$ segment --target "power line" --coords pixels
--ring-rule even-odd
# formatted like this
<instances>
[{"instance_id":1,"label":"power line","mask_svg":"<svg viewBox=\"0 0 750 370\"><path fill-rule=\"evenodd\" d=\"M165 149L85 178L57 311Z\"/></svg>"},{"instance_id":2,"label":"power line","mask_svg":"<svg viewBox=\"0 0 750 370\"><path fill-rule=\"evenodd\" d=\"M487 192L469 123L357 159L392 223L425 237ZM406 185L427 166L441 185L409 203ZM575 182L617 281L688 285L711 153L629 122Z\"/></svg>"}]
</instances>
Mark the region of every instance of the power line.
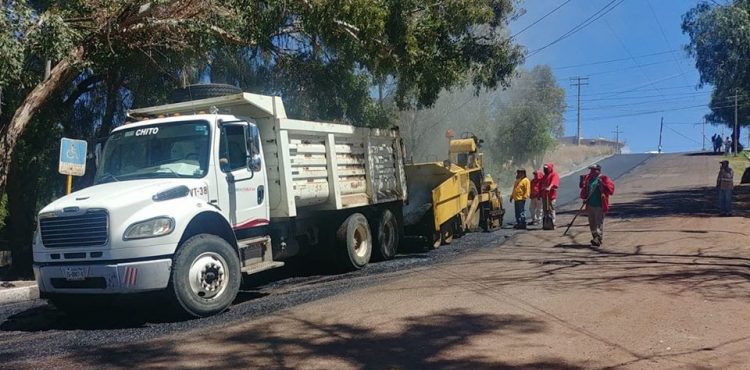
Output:
<instances>
[{"instance_id":1,"label":"power line","mask_svg":"<svg viewBox=\"0 0 750 370\"><path fill-rule=\"evenodd\" d=\"M656 97L661 97L661 95L651 95L649 96L632 96L620 97L604 98L586 99L585 102L598 101L616 100L637 99L644 99ZM689 93L669 94L673 96L692 95L703 95L713 93L710 91L706 91L702 92L693 92Z\"/></svg>"},{"instance_id":2,"label":"power line","mask_svg":"<svg viewBox=\"0 0 750 370\"><path fill-rule=\"evenodd\" d=\"M729 108L734 107L734 104L726 106L718 107L711 107L704 104L696 105L682 107L678 107L669 109L662 109L646 111L624 114L608 116L591 117L587 119L591 121L596 120L602 120L618 118L632 117L644 115L660 113L674 111L686 110L696 108L703 108L718 109ZM750 105L750 104L742 104L745 105Z\"/></svg>"},{"instance_id":3,"label":"power line","mask_svg":"<svg viewBox=\"0 0 750 370\"><path fill-rule=\"evenodd\" d=\"M696 140L693 138L691 138L683 134L678 131L667 125L668 130L669 129L680 136L693 142L697 144L702 144L700 141Z\"/></svg>"},{"instance_id":4,"label":"power line","mask_svg":"<svg viewBox=\"0 0 750 370\"><path fill-rule=\"evenodd\" d=\"M642 67L657 65L661 64L670 63L673 61L671 60L661 60L663 61L658 61L650 63L641 64L640 66L633 66L622 68L608 70L590 73L586 74L588 76L593 76L606 74L620 72L626 70L634 69ZM562 78L566 78L568 77L564 77Z\"/></svg>"},{"instance_id":5,"label":"power line","mask_svg":"<svg viewBox=\"0 0 750 370\"><path fill-rule=\"evenodd\" d=\"M672 47L670 42L666 35L666 34L656 13L651 4L651 0L645 0L654 18L662 36L664 40L667 45L670 49ZM672 53L672 57L678 69L681 74L683 71L682 66L678 60L677 60ZM683 76L683 80L687 81Z\"/></svg>"},{"instance_id":6,"label":"power line","mask_svg":"<svg viewBox=\"0 0 750 370\"><path fill-rule=\"evenodd\" d=\"M649 104L668 103L686 103L690 101L695 99L697 97L684 97L680 98L669 98L661 100L651 100L639 102L634 102L623 104L615 104L594 106L583 109L585 110L597 110L614 108L623 107L632 107L636 106ZM726 97L728 98L718 99L713 102L717 103L728 103L734 97Z\"/></svg>"},{"instance_id":7,"label":"power line","mask_svg":"<svg viewBox=\"0 0 750 370\"><path fill-rule=\"evenodd\" d=\"M511 39L513 39L520 34L525 31L532 27L541 21L561 8L565 5L569 3L571 0L567 0L560 5L549 12L526 27L511 36Z\"/></svg>"},{"instance_id":8,"label":"power line","mask_svg":"<svg viewBox=\"0 0 750 370\"><path fill-rule=\"evenodd\" d=\"M528 56L530 57L555 44L569 37L578 32L605 15L625 1L626 0L612 0L593 14L577 25L556 39L549 43L531 52Z\"/></svg>"},{"instance_id":9,"label":"power line","mask_svg":"<svg viewBox=\"0 0 750 370\"><path fill-rule=\"evenodd\" d=\"M635 91L651 86L660 82L675 78L685 74L684 73L686 72L680 73L660 79L643 84L637 86L633 88L610 94L610 96L614 96L626 93Z\"/></svg>"},{"instance_id":10,"label":"power line","mask_svg":"<svg viewBox=\"0 0 750 370\"><path fill-rule=\"evenodd\" d=\"M626 52L631 58L633 62L638 68L643 76L647 79L649 78L638 61L634 58L632 54L623 41L620 37L611 26L605 19L604 21L606 25L618 41L620 45ZM654 90L663 95L663 92L658 89L658 87L654 87Z\"/></svg>"},{"instance_id":11,"label":"power line","mask_svg":"<svg viewBox=\"0 0 750 370\"><path fill-rule=\"evenodd\" d=\"M617 62L631 60L631 56L626 58L623 58L592 62L580 64L564 66L560 67L554 67L553 70L568 69L594 65L607 64ZM669 50L665 51L646 54L635 56L635 58L645 58L653 56L662 55L676 52L676 50Z\"/></svg>"}]
</instances>

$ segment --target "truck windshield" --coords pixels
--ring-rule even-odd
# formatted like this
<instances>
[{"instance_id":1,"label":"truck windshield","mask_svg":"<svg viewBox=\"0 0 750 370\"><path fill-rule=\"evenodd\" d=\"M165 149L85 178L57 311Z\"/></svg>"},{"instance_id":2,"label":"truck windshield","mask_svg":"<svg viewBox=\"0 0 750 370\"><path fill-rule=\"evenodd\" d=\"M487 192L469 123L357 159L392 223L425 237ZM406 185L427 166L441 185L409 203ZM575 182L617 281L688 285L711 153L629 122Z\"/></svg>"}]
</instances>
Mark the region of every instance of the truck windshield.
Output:
<instances>
[{"instance_id":1,"label":"truck windshield","mask_svg":"<svg viewBox=\"0 0 750 370\"><path fill-rule=\"evenodd\" d=\"M145 126L117 131L110 136L105 145L95 179L95 183L150 178L173 178L177 177L198 178L204 177L207 173L209 153L209 127L207 121L188 121L184 122L173 122L150 126Z\"/></svg>"}]
</instances>

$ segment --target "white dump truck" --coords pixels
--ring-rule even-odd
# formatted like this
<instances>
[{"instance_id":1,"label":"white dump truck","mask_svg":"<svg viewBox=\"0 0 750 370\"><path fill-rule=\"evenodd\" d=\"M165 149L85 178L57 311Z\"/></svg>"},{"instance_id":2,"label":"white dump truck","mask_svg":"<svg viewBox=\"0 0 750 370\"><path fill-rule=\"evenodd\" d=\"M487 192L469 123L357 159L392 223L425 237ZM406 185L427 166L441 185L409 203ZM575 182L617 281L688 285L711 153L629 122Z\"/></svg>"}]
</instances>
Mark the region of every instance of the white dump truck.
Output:
<instances>
[{"instance_id":1,"label":"white dump truck","mask_svg":"<svg viewBox=\"0 0 750 370\"><path fill-rule=\"evenodd\" d=\"M129 111L130 121L114 130L98 152L95 185L60 198L40 210L34 245L34 271L41 295L63 310L74 312L88 306L93 296L154 291L164 291L187 315L207 316L224 310L234 299L240 286L242 274L252 274L283 265L285 259L306 252L328 253L342 266L353 270L365 266L374 254L386 260L395 254L402 229L402 209L407 193L401 140L396 129L379 130L346 125L288 119L280 97L238 93Z\"/></svg>"}]
</instances>

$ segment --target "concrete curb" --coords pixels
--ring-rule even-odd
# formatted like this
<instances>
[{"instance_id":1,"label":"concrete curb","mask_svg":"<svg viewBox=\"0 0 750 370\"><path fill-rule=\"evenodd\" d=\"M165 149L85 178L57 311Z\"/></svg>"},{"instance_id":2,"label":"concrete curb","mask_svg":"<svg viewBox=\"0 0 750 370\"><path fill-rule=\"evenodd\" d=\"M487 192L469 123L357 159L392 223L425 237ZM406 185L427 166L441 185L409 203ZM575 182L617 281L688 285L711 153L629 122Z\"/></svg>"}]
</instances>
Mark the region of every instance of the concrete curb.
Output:
<instances>
[{"instance_id":1,"label":"concrete curb","mask_svg":"<svg viewBox=\"0 0 750 370\"><path fill-rule=\"evenodd\" d=\"M38 299L39 297L39 290L35 282L28 282L28 285L24 286L19 286L11 288L0 288L0 305L16 303Z\"/></svg>"}]
</instances>

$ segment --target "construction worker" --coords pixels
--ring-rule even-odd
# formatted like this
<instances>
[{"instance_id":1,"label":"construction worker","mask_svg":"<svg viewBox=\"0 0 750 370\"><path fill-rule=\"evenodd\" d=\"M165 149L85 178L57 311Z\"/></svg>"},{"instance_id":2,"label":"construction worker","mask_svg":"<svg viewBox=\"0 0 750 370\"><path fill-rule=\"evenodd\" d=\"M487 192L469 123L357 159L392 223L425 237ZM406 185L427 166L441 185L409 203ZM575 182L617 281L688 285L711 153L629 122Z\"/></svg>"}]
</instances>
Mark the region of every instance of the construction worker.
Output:
<instances>
[{"instance_id":1,"label":"construction worker","mask_svg":"<svg viewBox=\"0 0 750 370\"><path fill-rule=\"evenodd\" d=\"M518 169L517 172L516 179L512 193L510 197L510 201L515 203L515 213L516 223L514 227L516 229L526 229L525 204L530 195L531 187L530 181L527 177L525 169Z\"/></svg>"},{"instance_id":2,"label":"construction worker","mask_svg":"<svg viewBox=\"0 0 750 370\"><path fill-rule=\"evenodd\" d=\"M601 246L603 237L603 231L604 217L609 208L608 197L614 194L614 182L608 177L601 174L601 166L596 164L589 167L590 173L584 177L581 186L580 197L584 200L586 209L588 214L589 225L592 236L591 245L595 247Z\"/></svg>"},{"instance_id":3,"label":"construction worker","mask_svg":"<svg viewBox=\"0 0 750 370\"><path fill-rule=\"evenodd\" d=\"M718 202L720 214L722 216L732 216L732 194L734 182L733 181L733 171L731 167L729 167L729 160L720 161L721 165L717 178L716 186L718 190L718 195L719 197Z\"/></svg>"},{"instance_id":4,"label":"construction worker","mask_svg":"<svg viewBox=\"0 0 750 370\"><path fill-rule=\"evenodd\" d=\"M532 221L528 224L535 225L542 222L542 210L541 185L543 175L542 171L536 170L532 172L532 178L530 182L531 186L530 203L530 208L529 210Z\"/></svg>"},{"instance_id":5,"label":"construction worker","mask_svg":"<svg viewBox=\"0 0 750 370\"><path fill-rule=\"evenodd\" d=\"M555 229L556 216L555 207L557 195L557 190L559 187L560 180L559 175L555 172L553 163L548 163L543 166L543 171L544 175L542 179L541 192L543 211L543 229Z\"/></svg>"}]
</instances>

